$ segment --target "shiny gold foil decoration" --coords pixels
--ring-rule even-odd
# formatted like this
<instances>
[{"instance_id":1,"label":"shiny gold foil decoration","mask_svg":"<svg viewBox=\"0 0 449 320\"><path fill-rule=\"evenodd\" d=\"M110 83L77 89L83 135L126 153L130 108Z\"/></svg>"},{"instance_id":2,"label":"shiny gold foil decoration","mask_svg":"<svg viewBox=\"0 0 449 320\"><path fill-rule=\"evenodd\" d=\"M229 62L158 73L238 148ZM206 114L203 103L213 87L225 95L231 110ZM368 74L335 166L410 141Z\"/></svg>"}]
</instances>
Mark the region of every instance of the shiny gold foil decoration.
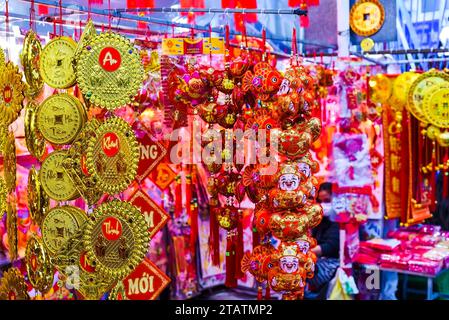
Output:
<instances>
[{"instance_id":1,"label":"shiny gold foil decoration","mask_svg":"<svg viewBox=\"0 0 449 320\"><path fill-rule=\"evenodd\" d=\"M49 210L42 223L42 238L46 248L51 255L56 255L69 239L73 237L81 226L87 219L87 215L82 216L76 215L73 211L73 207L69 206L63 206L59 207L56 207Z\"/></svg>"},{"instance_id":2,"label":"shiny gold foil decoration","mask_svg":"<svg viewBox=\"0 0 449 320\"><path fill-rule=\"evenodd\" d=\"M18 268L13 267L3 273L3 277L0 280L0 300L30 300L27 289L27 285L23 276Z\"/></svg>"},{"instance_id":3,"label":"shiny gold foil decoration","mask_svg":"<svg viewBox=\"0 0 449 320\"><path fill-rule=\"evenodd\" d=\"M142 214L138 208L129 203L114 199L99 206L90 217L86 226L83 241L88 256L91 260L93 265L99 273L109 278L116 280L120 280L126 277L143 260L148 249L149 241L149 236L148 229Z\"/></svg>"},{"instance_id":4,"label":"shiny gold foil decoration","mask_svg":"<svg viewBox=\"0 0 449 320\"><path fill-rule=\"evenodd\" d=\"M75 97L66 93L60 93L48 97L39 107L37 111L36 123L39 131L45 139L54 144L61 145L70 144L78 135L87 119L87 115L84 107L79 100Z\"/></svg>"},{"instance_id":5,"label":"shiny gold foil decoration","mask_svg":"<svg viewBox=\"0 0 449 320\"><path fill-rule=\"evenodd\" d=\"M9 252L10 261L15 261L18 256L18 233L17 218L18 220L17 213L17 205L16 201L15 196L10 196L7 205L7 220L6 218L7 229Z\"/></svg>"},{"instance_id":6,"label":"shiny gold foil decoration","mask_svg":"<svg viewBox=\"0 0 449 320\"><path fill-rule=\"evenodd\" d=\"M7 207L7 195L6 186L3 178L0 177L0 219L3 218L4 214L6 213Z\"/></svg>"},{"instance_id":7,"label":"shiny gold foil decoration","mask_svg":"<svg viewBox=\"0 0 449 320\"><path fill-rule=\"evenodd\" d=\"M58 201L66 201L75 199L79 197L79 194L75 186L70 178L65 171L63 167L64 162L67 155L67 150L53 151L44 161L39 172L39 179L42 186L47 195L51 198Z\"/></svg>"},{"instance_id":8,"label":"shiny gold foil decoration","mask_svg":"<svg viewBox=\"0 0 449 320\"><path fill-rule=\"evenodd\" d=\"M25 139L27 148L31 155L40 160L43 156L46 149L46 145L45 140L42 136L37 127L36 122L36 113L38 106L34 101L29 101L25 109L24 122Z\"/></svg>"},{"instance_id":9,"label":"shiny gold foil decoration","mask_svg":"<svg viewBox=\"0 0 449 320\"><path fill-rule=\"evenodd\" d=\"M7 136L3 151L3 157L4 161L3 165L4 169L4 174L6 189L8 193L15 191L16 187L16 153L15 138L13 132L9 132Z\"/></svg>"},{"instance_id":10,"label":"shiny gold foil decoration","mask_svg":"<svg viewBox=\"0 0 449 320\"><path fill-rule=\"evenodd\" d=\"M73 86L76 82L76 78L72 62L78 44L71 38L65 36L61 36L53 39L46 45L42 51L39 62L39 71L45 83L54 88L65 89Z\"/></svg>"},{"instance_id":11,"label":"shiny gold foil decoration","mask_svg":"<svg viewBox=\"0 0 449 320\"><path fill-rule=\"evenodd\" d=\"M6 63L6 59L3 48L0 47L0 70L1 70L5 67Z\"/></svg>"},{"instance_id":12,"label":"shiny gold foil decoration","mask_svg":"<svg viewBox=\"0 0 449 320\"><path fill-rule=\"evenodd\" d=\"M26 81L29 87L27 91L27 96L32 98L37 96L42 90L44 82L39 72L39 61L42 50L42 47L37 35L33 30L29 30L25 36L24 41L22 53L21 52L20 57L23 68Z\"/></svg>"},{"instance_id":13,"label":"shiny gold foil decoration","mask_svg":"<svg viewBox=\"0 0 449 320\"><path fill-rule=\"evenodd\" d=\"M429 87L425 92L424 100L422 104L422 110L427 122L439 128L445 129L449 128L449 82L445 82L440 84Z\"/></svg>"},{"instance_id":14,"label":"shiny gold foil decoration","mask_svg":"<svg viewBox=\"0 0 449 320\"><path fill-rule=\"evenodd\" d=\"M77 68L77 78L78 84L85 98L90 101L93 105L100 106L112 110L126 105L132 102L140 87L143 81L144 77L143 67L140 58L138 49L133 46L129 40L118 34L107 32L92 37L87 46L83 48L78 61Z\"/></svg>"},{"instance_id":15,"label":"shiny gold foil decoration","mask_svg":"<svg viewBox=\"0 0 449 320\"><path fill-rule=\"evenodd\" d=\"M87 152L87 165L88 171L96 181L99 189L108 194L113 195L125 190L134 179L136 175L139 158L139 152L137 140L131 127L125 120L117 117L111 117L104 122L96 131L96 135L89 140Z\"/></svg>"},{"instance_id":16,"label":"shiny gold foil decoration","mask_svg":"<svg viewBox=\"0 0 449 320\"><path fill-rule=\"evenodd\" d=\"M52 288L53 282L53 266L48 255L44 246L41 239L34 235L28 240L26 250L25 259L28 277L28 279L33 287L37 290L42 293L46 293Z\"/></svg>"},{"instance_id":17,"label":"shiny gold foil decoration","mask_svg":"<svg viewBox=\"0 0 449 320\"><path fill-rule=\"evenodd\" d=\"M23 107L25 85L22 81L22 75L19 71L18 67L11 62L8 62L4 68L0 71L0 124L8 125L15 121Z\"/></svg>"},{"instance_id":18,"label":"shiny gold foil decoration","mask_svg":"<svg viewBox=\"0 0 449 320\"><path fill-rule=\"evenodd\" d=\"M28 207L31 218L33 222L39 226L41 226L42 221L49 209L49 199L47 195L44 191L40 182L39 178L39 174L33 165L29 172L28 178L27 193Z\"/></svg>"},{"instance_id":19,"label":"shiny gold foil decoration","mask_svg":"<svg viewBox=\"0 0 449 320\"><path fill-rule=\"evenodd\" d=\"M74 56L75 70L76 68L76 64L78 61L83 49L85 48L92 38L96 36L97 34L95 27L91 19L89 19L82 33L76 49L75 52Z\"/></svg>"}]
</instances>

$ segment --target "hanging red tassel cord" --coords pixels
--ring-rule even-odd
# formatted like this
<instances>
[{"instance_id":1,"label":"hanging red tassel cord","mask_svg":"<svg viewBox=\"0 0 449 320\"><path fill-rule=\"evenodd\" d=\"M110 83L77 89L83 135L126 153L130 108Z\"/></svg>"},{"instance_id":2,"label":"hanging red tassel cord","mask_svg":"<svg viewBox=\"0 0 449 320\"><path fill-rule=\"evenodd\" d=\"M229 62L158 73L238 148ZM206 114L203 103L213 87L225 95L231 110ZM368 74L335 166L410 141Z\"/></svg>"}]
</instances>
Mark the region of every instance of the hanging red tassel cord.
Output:
<instances>
[{"instance_id":1,"label":"hanging red tassel cord","mask_svg":"<svg viewBox=\"0 0 449 320\"><path fill-rule=\"evenodd\" d=\"M205 5L204 0L180 0L180 7L183 8L195 8L204 9ZM202 12L183 12L182 11L181 16L187 16L188 18L188 23L193 24L195 23L195 17L200 15L204 15L206 13Z\"/></svg>"},{"instance_id":2,"label":"hanging red tassel cord","mask_svg":"<svg viewBox=\"0 0 449 320\"><path fill-rule=\"evenodd\" d=\"M244 253L243 232L243 218L244 217L240 216L237 228L236 243L236 249L235 270L235 279L239 279L243 278L245 274L242 272L241 267L241 261L243 257Z\"/></svg>"},{"instance_id":3,"label":"hanging red tassel cord","mask_svg":"<svg viewBox=\"0 0 449 320\"><path fill-rule=\"evenodd\" d=\"M210 211L210 219L209 242L209 248L211 256L212 265L217 266L221 265L220 264L220 230L218 222L216 216L219 209L214 201L210 201L209 209Z\"/></svg>"},{"instance_id":4,"label":"hanging red tassel cord","mask_svg":"<svg viewBox=\"0 0 449 320\"><path fill-rule=\"evenodd\" d=\"M182 205L183 201L182 196L182 183L181 172L182 172L181 170L179 174L175 179L175 184L176 182L175 191L175 211L174 213L176 218L180 217L182 212Z\"/></svg>"},{"instance_id":5,"label":"hanging red tassel cord","mask_svg":"<svg viewBox=\"0 0 449 320\"><path fill-rule=\"evenodd\" d=\"M237 287L237 278L235 277L236 271L236 240L234 235L230 236L229 235L227 239L226 256L226 273L225 286L230 288L234 288Z\"/></svg>"},{"instance_id":6,"label":"hanging red tassel cord","mask_svg":"<svg viewBox=\"0 0 449 320\"><path fill-rule=\"evenodd\" d=\"M447 171L442 170L441 172L443 176L443 199L446 199L449 195L449 171L445 170ZM445 148L445 155L443 161L443 163L448 163L449 157L449 149L447 148Z\"/></svg>"}]
</instances>

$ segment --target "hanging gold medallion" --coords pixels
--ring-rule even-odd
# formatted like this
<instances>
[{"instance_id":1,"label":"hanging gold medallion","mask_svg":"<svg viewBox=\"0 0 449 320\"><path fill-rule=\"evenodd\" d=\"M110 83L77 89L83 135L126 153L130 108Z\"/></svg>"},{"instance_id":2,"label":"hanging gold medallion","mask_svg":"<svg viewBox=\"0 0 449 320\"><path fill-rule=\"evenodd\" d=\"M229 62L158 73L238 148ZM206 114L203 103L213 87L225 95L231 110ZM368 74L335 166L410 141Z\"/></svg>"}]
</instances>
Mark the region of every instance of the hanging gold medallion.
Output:
<instances>
[{"instance_id":1,"label":"hanging gold medallion","mask_svg":"<svg viewBox=\"0 0 449 320\"><path fill-rule=\"evenodd\" d=\"M47 44L42 51L39 62L39 71L45 83L54 88L64 89L72 86L76 83L76 78L72 62L77 46L76 42L72 39L65 36L56 37Z\"/></svg>"},{"instance_id":2,"label":"hanging gold medallion","mask_svg":"<svg viewBox=\"0 0 449 320\"><path fill-rule=\"evenodd\" d=\"M19 269L14 267L4 272L2 278L0 278L0 300L29 300L30 298L28 294L27 287L24 277L21 273Z\"/></svg>"},{"instance_id":3,"label":"hanging gold medallion","mask_svg":"<svg viewBox=\"0 0 449 320\"><path fill-rule=\"evenodd\" d=\"M17 66L14 65L10 62L8 62L5 67L0 73L0 124L8 125L15 121L23 107L22 103L24 99L24 94L23 94L25 87L24 83L22 81L22 76Z\"/></svg>"},{"instance_id":4,"label":"hanging gold medallion","mask_svg":"<svg viewBox=\"0 0 449 320\"><path fill-rule=\"evenodd\" d=\"M67 155L67 150L53 151L43 162L39 174L39 179L43 189L50 198L59 201L66 201L75 199L79 197L79 194L75 186L65 171L63 167L64 162Z\"/></svg>"},{"instance_id":5,"label":"hanging gold medallion","mask_svg":"<svg viewBox=\"0 0 449 320\"><path fill-rule=\"evenodd\" d=\"M427 122L439 128L449 128L449 82L445 82L440 84L429 87L425 92L424 99L422 106L422 110Z\"/></svg>"},{"instance_id":6,"label":"hanging gold medallion","mask_svg":"<svg viewBox=\"0 0 449 320\"><path fill-rule=\"evenodd\" d=\"M79 276L76 290L82 295L84 299L93 300L97 300L114 285L115 281L111 279L99 274L88 257L82 240L84 232L84 228L80 228L74 236L68 240L58 253L52 260L60 272L65 275L70 274L74 268Z\"/></svg>"},{"instance_id":7,"label":"hanging gold medallion","mask_svg":"<svg viewBox=\"0 0 449 320\"><path fill-rule=\"evenodd\" d=\"M78 135L87 119L87 115L83 105L81 103L76 97L65 93L52 95L41 104L37 110L36 123L39 131L45 139L54 144L59 145L63 145L71 143Z\"/></svg>"},{"instance_id":8,"label":"hanging gold medallion","mask_svg":"<svg viewBox=\"0 0 449 320\"><path fill-rule=\"evenodd\" d=\"M138 208L127 202L115 200L101 204L94 212L87 223L83 240L88 256L99 273L116 280L120 280L127 276L143 259L148 249L149 241L149 236L148 229L142 214Z\"/></svg>"},{"instance_id":9,"label":"hanging gold medallion","mask_svg":"<svg viewBox=\"0 0 449 320\"><path fill-rule=\"evenodd\" d=\"M86 99L90 101L92 104L112 110L126 105L132 102L140 87L144 78L143 67L139 55L138 49L133 46L129 40L118 34L108 32L93 36L88 45L83 49L78 62L77 69L77 80L80 88Z\"/></svg>"},{"instance_id":10,"label":"hanging gold medallion","mask_svg":"<svg viewBox=\"0 0 449 320\"><path fill-rule=\"evenodd\" d=\"M111 195L116 194L126 189L136 176L139 158L139 152L137 140L131 127L125 120L117 117L113 117L106 120L96 131L96 136L91 138L89 141L86 158L88 171L93 177L97 181L97 185L100 190Z\"/></svg>"},{"instance_id":11,"label":"hanging gold medallion","mask_svg":"<svg viewBox=\"0 0 449 320\"><path fill-rule=\"evenodd\" d=\"M97 35L97 33L94 25L91 19L89 19L82 33L76 49L74 57L75 57L75 68L83 49L84 49L93 37Z\"/></svg>"},{"instance_id":12,"label":"hanging gold medallion","mask_svg":"<svg viewBox=\"0 0 449 320\"><path fill-rule=\"evenodd\" d=\"M420 74L413 72L406 72L399 75L393 82L393 86L392 95L391 99L390 104L395 110L400 109L407 104L408 96L408 92L410 88L413 83L420 75ZM399 105L399 108L395 107Z\"/></svg>"},{"instance_id":13,"label":"hanging gold medallion","mask_svg":"<svg viewBox=\"0 0 449 320\"><path fill-rule=\"evenodd\" d=\"M18 240L17 217L17 212L16 201L15 196L11 196L7 204L7 230L9 250L9 255L10 261L15 261L18 256Z\"/></svg>"},{"instance_id":14,"label":"hanging gold medallion","mask_svg":"<svg viewBox=\"0 0 449 320\"><path fill-rule=\"evenodd\" d=\"M92 205L96 203L103 194L96 186L96 181L88 170L86 161L88 144L90 139L96 136L96 131L101 123L95 118L87 123L77 138L75 142L73 142L68 152L67 157L64 163L64 168L79 192L88 205Z\"/></svg>"},{"instance_id":15,"label":"hanging gold medallion","mask_svg":"<svg viewBox=\"0 0 449 320\"><path fill-rule=\"evenodd\" d=\"M37 35L33 30L29 30L25 36L24 40L23 49L20 57L23 68L26 81L29 87L27 94L30 97L35 97L41 92L44 83L42 78L39 72L39 61L42 49L42 47Z\"/></svg>"},{"instance_id":16,"label":"hanging gold medallion","mask_svg":"<svg viewBox=\"0 0 449 320\"><path fill-rule=\"evenodd\" d=\"M42 221L49 209L49 199L47 195L42 188L41 184L39 180L39 175L37 171L33 165L29 172L28 178L27 193L28 207L31 218L33 222L39 226L41 226Z\"/></svg>"},{"instance_id":17,"label":"hanging gold medallion","mask_svg":"<svg viewBox=\"0 0 449 320\"><path fill-rule=\"evenodd\" d=\"M3 162L4 170L4 175L6 187L8 193L15 191L16 185L16 153L15 138L13 132L9 132L7 136L6 142L4 146L3 152L4 164Z\"/></svg>"},{"instance_id":18,"label":"hanging gold medallion","mask_svg":"<svg viewBox=\"0 0 449 320\"><path fill-rule=\"evenodd\" d=\"M371 99L374 102L385 103L390 97L392 93L392 85L391 81L387 76L382 74L379 74L369 79L369 85L372 90Z\"/></svg>"},{"instance_id":19,"label":"hanging gold medallion","mask_svg":"<svg viewBox=\"0 0 449 320\"><path fill-rule=\"evenodd\" d=\"M350 11L350 26L353 32L361 36L370 36L378 32L382 27L384 23L385 17L385 10L381 2L377 0L358 0L352 7Z\"/></svg>"},{"instance_id":20,"label":"hanging gold medallion","mask_svg":"<svg viewBox=\"0 0 449 320\"><path fill-rule=\"evenodd\" d=\"M42 293L46 293L52 288L53 282L53 266L47 253L45 249L41 239L36 236L32 236L27 243L25 258L26 265L27 269L28 279L33 287L37 290Z\"/></svg>"},{"instance_id":21,"label":"hanging gold medallion","mask_svg":"<svg viewBox=\"0 0 449 320\"><path fill-rule=\"evenodd\" d=\"M406 106L409 112L413 114L419 121L423 123L427 123L427 120L423 113L423 102L425 97L425 93L428 88L432 86L444 83L449 81L449 75L443 72L429 71L423 74L422 74L414 81L409 90L408 95L408 102Z\"/></svg>"},{"instance_id":22,"label":"hanging gold medallion","mask_svg":"<svg viewBox=\"0 0 449 320\"><path fill-rule=\"evenodd\" d=\"M63 206L59 207L56 207L49 210L42 223L42 238L45 246L50 254L53 255L57 254L67 241L75 235L78 230L87 219L87 215L84 215L84 221L81 221L81 216L75 216L70 206Z\"/></svg>"},{"instance_id":23,"label":"hanging gold medallion","mask_svg":"<svg viewBox=\"0 0 449 320\"><path fill-rule=\"evenodd\" d=\"M7 195L6 186L4 181L3 178L0 177L0 219L2 219L7 209Z\"/></svg>"},{"instance_id":24,"label":"hanging gold medallion","mask_svg":"<svg viewBox=\"0 0 449 320\"><path fill-rule=\"evenodd\" d=\"M36 122L36 113L38 106L34 101L29 101L25 109L24 122L25 139L27 148L31 155L40 160L43 156L46 149L46 145L45 140L42 136L37 127Z\"/></svg>"}]
</instances>

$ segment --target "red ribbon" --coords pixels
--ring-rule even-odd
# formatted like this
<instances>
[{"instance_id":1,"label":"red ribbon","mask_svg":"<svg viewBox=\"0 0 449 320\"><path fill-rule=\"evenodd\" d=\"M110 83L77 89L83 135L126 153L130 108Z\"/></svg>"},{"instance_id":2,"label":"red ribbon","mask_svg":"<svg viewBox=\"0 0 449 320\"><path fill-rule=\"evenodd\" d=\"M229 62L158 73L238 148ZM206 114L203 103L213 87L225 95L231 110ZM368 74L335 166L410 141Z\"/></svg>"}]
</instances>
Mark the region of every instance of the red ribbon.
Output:
<instances>
[{"instance_id":1,"label":"red ribbon","mask_svg":"<svg viewBox=\"0 0 449 320\"><path fill-rule=\"evenodd\" d=\"M210 205L209 207L210 211L210 223L209 248L211 256L212 265L217 266L221 265L220 264L220 242L219 240L220 230L218 222L216 218L217 212L220 208L214 205Z\"/></svg>"}]
</instances>

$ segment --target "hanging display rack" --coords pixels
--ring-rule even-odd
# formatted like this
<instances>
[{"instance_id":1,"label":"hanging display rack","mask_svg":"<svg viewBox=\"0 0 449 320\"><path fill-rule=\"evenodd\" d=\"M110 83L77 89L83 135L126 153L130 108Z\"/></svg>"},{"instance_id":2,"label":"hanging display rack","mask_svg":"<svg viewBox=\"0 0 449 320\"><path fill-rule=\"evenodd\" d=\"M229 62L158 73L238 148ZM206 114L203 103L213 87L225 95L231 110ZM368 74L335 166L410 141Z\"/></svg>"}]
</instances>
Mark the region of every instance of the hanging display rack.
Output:
<instances>
[{"instance_id":1,"label":"hanging display rack","mask_svg":"<svg viewBox=\"0 0 449 320\"><path fill-rule=\"evenodd\" d=\"M180 8L162 7L157 8L135 8L117 9L114 11L123 12L142 12L140 11L159 13L211 13L220 13L229 14L233 13L250 14L262 14L285 15L292 15L307 16L308 12L307 10L299 9L259 9L237 8L212 8L208 9L196 8Z\"/></svg>"}]
</instances>

